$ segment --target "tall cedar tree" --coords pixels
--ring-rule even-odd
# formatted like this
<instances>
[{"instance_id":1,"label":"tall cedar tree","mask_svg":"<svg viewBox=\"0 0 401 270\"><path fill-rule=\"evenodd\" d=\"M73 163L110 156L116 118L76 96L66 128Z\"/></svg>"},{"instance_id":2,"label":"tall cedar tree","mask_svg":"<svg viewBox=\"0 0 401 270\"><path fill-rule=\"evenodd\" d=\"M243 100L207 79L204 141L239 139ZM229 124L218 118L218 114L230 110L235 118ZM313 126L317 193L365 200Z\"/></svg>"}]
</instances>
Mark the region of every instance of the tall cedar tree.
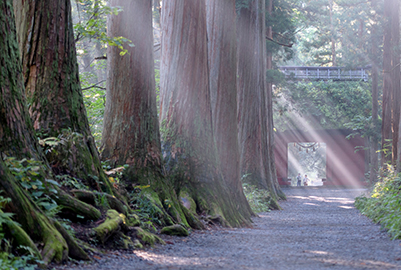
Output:
<instances>
[{"instance_id":1,"label":"tall cedar tree","mask_svg":"<svg viewBox=\"0 0 401 270\"><path fill-rule=\"evenodd\" d=\"M68 139L68 143L64 146L64 150L58 149L57 154L46 155L56 174L69 174L80 179L93 188L111 193L113 189L108 179L102 170L98 153L94 140L91 134L81 91L71 15L71 9L70 0L62 0L26 1L14 0L15 6L16 22L22 58L23 75L30 115L36 132L43 137L54 137L63 136Z\"/></svg>"},{"instance_id":2,"label":"tall cedar tree","mask_svg":"<svg viewBox=\"0 0 401 270\"><path fill-rule=\"evenodd\" d=\"M144 178L149 171L161 172L161 156L159 127L157 114L153 56L152 16L151 1L136 1L112 0L110 6L121 6L124 10L117 15L110 16L108 23L108 35L113 37L118 36L124 36L131 40L135 46L127 48L129 53L120 56L120 49L114 46L109 46L107 54L108 58L108 73L104 125L102 137L102 158L110 161L113 166L128 164L137 171L138 177L144 171Z\"/></svg>"},{"instance_id":3,"label":"tall cedar tree","mask_svg":"<svg viewBox=\"0 0 401 270\"><path fill-rule=\"evenodd\" d=\"M235 199L238 208L244 217L249 218L252 212L244 195L241 180L239 164L239 152L237 118L237 93L236 89L237 61L236 21L235 0L222 0L220 1L206 0L207 14L207 21L208 41L210 94L211 98L213 129L222 174L224 179Z\"/></svg>"},{"instance_id":4,"label":"tall cedar tree","mask_svg":"<svg viewBox=\"0 0 401 270\"><path fill-rule=\"evenodd\" d=\"M372 46L371 48L372 62L372 122L373 126L372 128L374 131L371 140L372 140L371 144L370 155L371 159L370 176L370 182L373 183L377 180L378 162L378 156L377 152L379 143L379 138L377 130L379 130L378 117L378 66L375 60L377 59L378 51L378 43L376 37L377 29L377 25L374 23L372 26L371 42Z\"/></svg>"},{"instance_id":5,"label":"tall cedar tree","mask_svg":"<svg viewBox=\"0 0 401 270\"><path fill-rule=\"evenodd\" d=\"M238 81L237 85L238 97L238 115L241 175L247 175L246 181L262 189L269 190L273 198L277 198L279 191L276 183L277 179L272 170L271 161L272 157L270 148L274 146L268 144L268 122L270 119L267 106L266 79L266 46L265 37L266 33L265 20L265 0L254 0L249 3L249 8L242 8L239 12L237 23L238 37Z\"/></svg>"},{"instance_id":6,"label":"tall cedar tree","mask_svg":"<svg viewBox=\"0 0 401 270\"><path fill-rule=\"evenodd\" d=\"M237 210L220 172L212 128L212 119L209 86L208 54L207 49L206 13L205 0L172 0L163 2L162 11L162 52L160 85L161 97L161 113L163 145L163 151L166 157L166 170L174 184L177 194L187 193L192 197L197 205L197 211L209 214L227 225L240 226L249 222Z\"/></svg>"},{"instance_id":7,"label":"tall cedar tree","mask_svg":"<svg viewBox=\"0 0 401 270\"><path fill-rule=\"evenodd\" d=\"M392 164L397 166L398 142L399 133L400 113L401 88L400 79L400 74L401 70L400 63L401 58L400 41L400 1L394 0L391 9L391 28L392 52L391 59L392 63L391 76L393 90L392 93L392 139Z\"/></svg>"},{"instance_id":8,"label":"tall cedar tree","mask_svg":"<svg viewBox=\"0 0 401 270\"><path fill-rule=\"evenodd\" d=\"M399 63L400 59L399 46L400 42L399 25L399 1L395 0L384 0L384 16L386 20L384 26L383 57L383 83L382 136L382 149L386 151L382 151L382 165L385 163L391 163L395 166L397 153L398 127L400 116L399 106L400 78L400 67ZM393 152L390 156L389 152Z\"/></svg>"},{"instance_id":9,"label":"tall cedar tree","mask_svg":"<svg viewBox=\"0 0 401 270\"><path fill-rule=\"evenodd\" d=\"M181 205L171 188L166 184L162 174L160 134L157 113L154 68L152 22L152 8L151 1L135 0L131 1L119 0L112 0L109 5L122 7L123 11L117 15L112 15L108 21L108 35L112 37L123 36L131 40L135 46L127 48L128 53L122 56L119 49L113 46L108 46L108 73L106 103L104 118L104 126L102 138L102 159L110 161L113 166L128 164L129 168L125 171L124 176L127 190L130 191L135 185L150 185L152 189L157 191L161 202L168 201L166 209L174 218L178 222L188 225L182 211L189 215ZM193 217L189 217L190 224Z\"/></svg>"},{"instance_id":10,"label":"tall cedar tree","mask_svg":"<svg viewBox=\"0 0 401 270\"><path fill-rule=\"evenodd\" d=\"M0 77L0 155L11 155L20 159L25 158L31 158L45 162L45 159L41 153L34 135L35 133L31 122L26 104L20 57L17 40L12 0L1 0L0 5L0 57L1 68ZM14 238L11 242L16 245L30 246L33 252L43 259L45 263L52 261L60 262L66 259L68 255L77 254L82 251L61 227L54 221L49 219L37 206L16 181L1 159L0 161L0 188L12 201L4 206L6 212L19 213L15 215L16 221L21 224L23 231L14 230L6 231L5 236ZM34 243L43 243L40 255ZM79 256L75 256L76 259L88 259L84 252ZM59 192L58 196L64 196L63 192ZM3 229L9 226L5 223Z\"/></svg>"},{"instance_id":11,"label":"tall cedar tree","mask_svg":"<svg viewBox=\"0 0 401 270\"><path fill-rule=\"evenodd\" d=\"M270 161L267 168L271 174L273 184L278 196L284 199L285 195L281 190L278 183L277 176L274 153L274 134L273 111L273 83L268 81L266 84L266 106L268 115L267 126L268 135L267 136L267 143L269 147L269 157L268 157ZM267 71L271 71L273 68L273 52L266 49L266 67ZM266 9L268 17L272 17L274 6L273 0L266 0ZM273 28L270 24L266 28L266 38L271 42L270 40L273 40Z\"/></svg>"}]
</instances>

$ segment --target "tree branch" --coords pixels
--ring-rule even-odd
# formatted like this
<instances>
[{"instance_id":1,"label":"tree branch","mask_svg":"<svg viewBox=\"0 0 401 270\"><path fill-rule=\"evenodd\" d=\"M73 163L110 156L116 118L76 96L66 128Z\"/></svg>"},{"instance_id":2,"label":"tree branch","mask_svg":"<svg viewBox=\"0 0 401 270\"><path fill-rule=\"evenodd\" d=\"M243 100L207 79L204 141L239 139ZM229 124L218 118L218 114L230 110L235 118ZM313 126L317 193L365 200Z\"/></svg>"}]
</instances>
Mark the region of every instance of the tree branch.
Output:
<instances>
[{"instance_id":1,"label":"tree branch","mask_svg":"<svg viewBox=\"0 0 401 270\"><path fill-rule=\"evenodd\" d=\"M83 91L86 90L93 88L96 88L104 90L106 90L106 88L98 86L100 84L104 82L105 82L105 80L101 80L103 81L97 82L97 83L85 88L80 89Z\"/></svg>"},{"instance_id":2,"label":"tree branch","mask_svg":"<svg viewBox=\"0 0 401 270\"><path fill-rule=\"evenodd\" d=\"M274 40L275 39L269 38L271 37L266 36L266 39L275 43L281 46L292 48L293 44L293 43L288 44L284 44Z\"/></svg>"}]
</instances>

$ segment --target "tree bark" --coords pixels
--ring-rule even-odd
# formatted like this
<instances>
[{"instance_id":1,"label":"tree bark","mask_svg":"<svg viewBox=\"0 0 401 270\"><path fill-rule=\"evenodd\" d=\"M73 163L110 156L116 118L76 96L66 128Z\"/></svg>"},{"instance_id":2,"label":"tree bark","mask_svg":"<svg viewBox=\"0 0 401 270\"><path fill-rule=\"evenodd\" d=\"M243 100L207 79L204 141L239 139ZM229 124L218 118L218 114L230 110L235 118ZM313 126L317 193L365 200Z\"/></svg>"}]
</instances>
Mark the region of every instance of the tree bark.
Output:
<instances>
[{"instance_id":1,"label":"tree bark","mask_svg":"<svg viewBox=\"0 0 401 270\"><path fill-rule=\"evenodd\" d=\"M145 168L161 172L161 156L159 127L156 106L156 100L153 55L152 16L151 1L135 1L111 0L111 6L123 6L123 11L116 16L111 16L108 21L109 36L123 36L129 38L136 46L128 48L128 53L123 56L119 55L120 49L114 46L108 46L108 74L104 126L102 138L102 159L107 159L114 165L128 164L140 171Z\"/></svg>"},{"instance_id":2,"label":"tree bark","mask_svg":"<svg viewBox=\"0 0 401 270\"><path fill-rule=\"evenodd\" d=\"M161 93L161 115L163 144L167 173L174 182L174 186L177 193L185 191L196 201L198 213L205 213L211 216L221 216L224 225L240 226L248 223L235 208L232 198L223 180L219 169L218 158L213 136L209 80L205 0L186 1L182 0L163 1L162 12L162 51L160 89Z\"/></svg>"},{"instance_id":3,"label":"tree bark","mask_svg":"<svg viewBox=\"0 0 401 270\"><path fill-rule=\"evenodd\" d=\"M152 18L152 8L151 1L134 0L136 1L111 0L111 6L122 6L124 11L116 16L111 16L108 21L108 35L113 36L124 36L131 40L135 46L128 48L128 53L121 57L119 48L112 46L108 46L108 73L105 115L102 142L102 159L110 161L113 166L128 164L129 168L124 173L127 190L132 189L133 185L150 185L158 194L162 201L169 200L171 206L167 210L177 222L182 222L188 225L177 196L167 184L162 174L161 149L159 126L157 113L154 68Z\"/></svg>"},{"instance_id":4,"label":"tree bark","mask_svg":"<svg viewBox=\"0 0 401 270\"><path fill-rule=\"evenodd\" d=\"M391 54L392 68L391 72L392 88L392 139L393 137L392 146L392 163L395 167L397 165L398 143L399 132L400 118L400 103L401 99L400 78L400 74L401 70L400 65L400 48L400 11L399 13L400 5L400 1L394 0L391 9L391 27L392 31L391 38L391 47L392 51Z\"/></svg>"},{"instance_id":5,"label":"tree bark","mask_svg":"<svg viewBox=\"0 0 401 270\"><path fill-rule=\"evenodd\" d=\"M391 111L392 103L391 99L393 90L393 86L391 76L392 67L391 56L391 43L392 36L391 25L391 11L393 0L384 0L384 15L385 19L384 30L383 53L383 88L382 111L382 125L381 129L382 135L382 155L381 164L382 166L387 163L391 161L392 156L387 152L392 150L391 144L392 136L392 115Z\"/></svg>"},{"instance_id":6,"label":"tree bark","mask_svg":"<svg viewBox=\"0 0 401 270\"><path fill-rule=\"evenodd\" d=\"M377 132L379 131L376 131L379 125L378 122L378 70L377 65L373 62L372 69L372 117L373 127L374 133L372 137L371 153L370 155L371 159L370 182L373 183L377 181L378 163L378 158L377 149L378 151L379 138ZM375 46L373 50L374 50L376 56L377 49ZM373 46L377 43L374 43Z\"/></svg>"},{"instance_id":7,"label":"tree bark","mask_svg":"<svg viewBox=\"0 0 401 270\"><path fill-rule=\"evenodd\" d=\"M31 157L36 158L41 157L37 151L37 144L33 136L34 132L30 121L24 97L24 88L21 73L21 68L15 26L12 1L0 1L0 61L2 68L2 72L0 72L0 131L1 153L12 154L22 158L25 153L27 157ZM14 178L5 166L0 157L0 190L4 191L6 196L12 200L12 203L8 204L6 210L10 212L17 213L16 218L23 228L30 236L35 241L43 241L45 245L42 251L43 261L48 262L54 259L59 262L67 258L68 247L64 239L58 232L44 214L42 213L17 184Z\"/></svg>"},{"instance_id":8,"label":"tree bark","mask_svg":"<svg viewBox=\"0 0 401 270\"><path fill-rule=\"evenodd\" d=\"M268 99L266 91L266 53L265 36L266 32L265 23L265 0L254 0L250 2L249 9L242 8L237 21L238 37L238 84L237 82L239 139L240 147L240 165L241 175L247 175L246 181L262 189L269 190L273 198L277 198L277 193L274 182L277 176L273 176L270 168L271 161L271 150L268 144L268 126L270 119L267 107L268 103Z\"/></svg>"},{"instance_id":9,"label":"tree bark","mask_svg":"<svg viewBox=\"0 0 401 270\"><path fill-rule=\"evenodd\" d=\"M276 167L274 153L274 133L273 110L273 82L267 82L266 97L266 105L268 116L267 129L268 131L267 142L269 149L269 154L268 158L270 162L268 169L273 183L273 186L279 198L285 199L285 195L280 188L278 183ZM267 70L273 70L273 55L271 51L266 51L266 66ZM273 0L267 0L267 15L272 16L273 11L274 7ZM267 35L270 40L273 40L273 33L272 26L267 26Z\"/></svg>"},{"instance_id":10,"label":"tree bark","mask_svg":"<svg viewBox=\"0 0 401 270\"><path fill-rule=\"evenodd\" d=\"M82 180L93 188L101 189L109 193L113 193L111 184L102 170L96 146L90 131L80 85L71 14L70 0L59 0L29 1L13 0L16 4L15 11L22 59L23 73L29 110L36 132L42 137L54 137L67 133L78 133L84 136L72 143L75 149L66 155L53 155L49 161L56 173L69 174Z\"/></svg>"},{"instance_id":11,"label":"tree bark","mask_svg":"<svg viewBox=\"0 0 401 270\"><path fill-rule=\"evenodd\" d=\"M210 94L211 98L213 130L216 143L218 156L220 161L220 167L224 180L232 193L239 209L244 217L250 220L252 212L243 192L239 164L239 152L237 118L237 92L236 88L237 62L237 53L235 0L229 0L216 1L212 0L207 0L206 3L208 41Z\"/></svg>"},{"instance_id":12,"label":"tree bark","mask_svg":"<svg viewBox=\"0 0 401 270\"><path fill-rule=\"evenodd\" d=\"M332 62L332 66L337 66L336 49L336 42L334 33L335 31L334 21L333 14L333 8L334 10L333 4L333 0L329 0L329 6L330 24L330 29L331 39L330 37L331 43L331 48Z\"/></svg>"}]
</instances>

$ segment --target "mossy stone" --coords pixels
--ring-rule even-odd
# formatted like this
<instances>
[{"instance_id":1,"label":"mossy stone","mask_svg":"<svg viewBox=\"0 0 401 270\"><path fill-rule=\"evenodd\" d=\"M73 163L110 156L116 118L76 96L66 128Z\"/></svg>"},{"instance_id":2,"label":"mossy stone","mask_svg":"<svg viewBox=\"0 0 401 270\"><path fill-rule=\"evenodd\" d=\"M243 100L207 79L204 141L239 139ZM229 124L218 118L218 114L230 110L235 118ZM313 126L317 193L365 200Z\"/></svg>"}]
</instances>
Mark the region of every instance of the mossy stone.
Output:
<instances>
[{"instance_id":1,"label":"mossy stone","mask_svg":"<svg viewBox=\"0 0 401 270\"><path fill-rule=\"evenodd\" d=\"M135 239L133 243L134 249L143 249L143 246L137 238L136 241Z\"/></svg>"},{"instance_id":2,"label":"mossy stone","mask_svg":"<svg viewBox=\"0 0 401 270\"><path fill-rule=\"evenodd\" d=\"M181 202L185 208L186 207L190 212L195 213L196 213L196 204L194 200L188 193L189 192L184 191L180 191L179 197L180 197Z\"/></svg>"},{"instance_id":3,"label":"mossy stone","mask_svg":"<svg viewBox=\"0 0 401 270\"><path fill-rule=\"evenodd\" d=\"M189 231L183 227L183 226L179 224L175 224L175 225L164 227L161 231L162 234L172 235L179 236L187 236L189 235Z\"/></svg>"},{"instance_id":4,"label":"mossy stone","mask_svg":"<svg viewBox=\"0 0 401 270\"><path fill-rule=\"evenodd\" d=\"M159 243L164 245L165 243L162 239L154 234L151 233L146 231L139 227L135 227L137 237L145 244L147 244L153 247L156 244L154 243Z\"/></svg>"}]
</instances>

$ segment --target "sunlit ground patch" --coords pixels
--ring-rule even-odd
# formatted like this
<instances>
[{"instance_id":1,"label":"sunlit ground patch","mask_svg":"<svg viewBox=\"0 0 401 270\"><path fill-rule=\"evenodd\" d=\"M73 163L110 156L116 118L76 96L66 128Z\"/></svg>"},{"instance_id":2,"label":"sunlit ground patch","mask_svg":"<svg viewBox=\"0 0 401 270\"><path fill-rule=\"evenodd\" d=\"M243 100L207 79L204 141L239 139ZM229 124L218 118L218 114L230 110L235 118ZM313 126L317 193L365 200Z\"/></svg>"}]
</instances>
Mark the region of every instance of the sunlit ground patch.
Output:
<instances>
[{"instance_id":1,"label":"sunlit ground patch","mask_svg":"<svg viewBox=\"0 0 401 270\"><path fill-rule=\"evenodd\" d=\"M200 258L194 256L190 257L171 256L167 255L161 255L146 251L140 250L134 250L133 253L144 260L151 262L155 264L165 265L167 264L171 264L183 266L197 266L201 265L201 262L199 262Z\"/></svg>"}]
</instances>

